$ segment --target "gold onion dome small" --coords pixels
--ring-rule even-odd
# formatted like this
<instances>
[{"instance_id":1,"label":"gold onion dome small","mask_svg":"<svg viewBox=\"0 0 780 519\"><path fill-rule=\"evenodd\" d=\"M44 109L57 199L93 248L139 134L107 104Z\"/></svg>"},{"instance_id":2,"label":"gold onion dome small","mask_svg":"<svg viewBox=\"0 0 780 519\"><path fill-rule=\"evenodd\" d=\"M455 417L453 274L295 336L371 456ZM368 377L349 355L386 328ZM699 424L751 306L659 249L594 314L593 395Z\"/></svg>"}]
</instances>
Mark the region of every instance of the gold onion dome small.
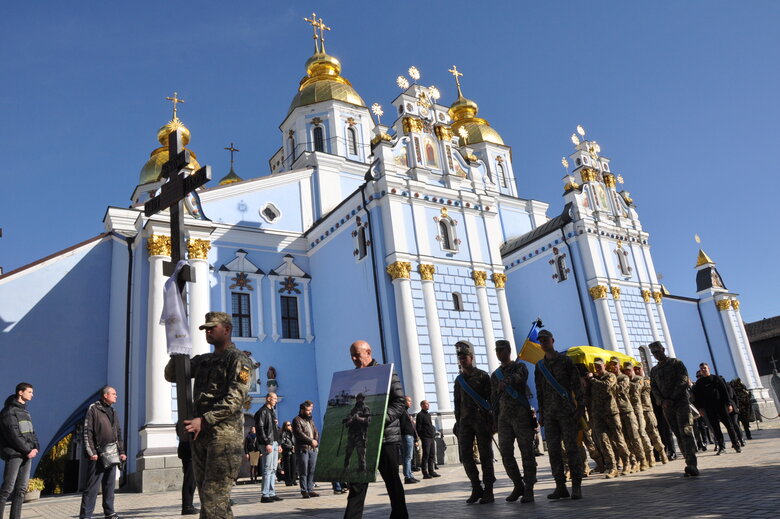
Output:
<instances>
[{"instance_id":1,"label":"gold onion dome small","mask_svg":"<svg viewBox=\"0 0 780 519\"><path fill-rule=\"evenodd\" d=\"M338 59L323 52L316 52L306 61L306 69L307 75L301 80L298 92L292 101L288 111L288 115L296 108L325 101L336 100L363 107L367 105L354 89L349 81L340 75L341 65Z\"/></svg>"},{"instance_id":2,"label":"gold onion dome small","mask_svg":"<svg viewBox=\"0 0 780 519\"><path fill-rule=\"evenodd\" d=\"M140 174L139 185L159 181L162 170L162 165L169 160L168 145L168 137L171 132L180 129L182 133L182 145L186 146L190 141L191 134L188 128L176 117L159 129L157 134L157 138L161 146L152 151L148 160L142 169ZM196 159L196 154L190 150L190 155L191 161L187 168L189 170L194 171L200 168L200 166Z\"/></svg>"},{"instance_id":3,"label":"gold onion dome small","mask_svg":"<svg viewBox=\"0 0 780 519\"><path fill-rule=\"evenodd\" d=\"M243 179L237 175L232 167L229 173L219 181L218 185L221 186L243 181Z\"/></svg>"},{"instance_id":4,"label":"gold onion dome small","mask_svg":"<svg viewBox=\"0 0 780 519\"><path fill-rule=\"evenodd\" d=\"M464 128L467 133L466 140L468 145L486 142L502 145L504 145L503 139L490 125L485 119L477 117L478 109L477 103L471 100L466 98L461 94L459 88L459 96L449 109L449 113L453 120L451 127L454 133L458 135L459 129Z\"/></svg>"}]
</instances>

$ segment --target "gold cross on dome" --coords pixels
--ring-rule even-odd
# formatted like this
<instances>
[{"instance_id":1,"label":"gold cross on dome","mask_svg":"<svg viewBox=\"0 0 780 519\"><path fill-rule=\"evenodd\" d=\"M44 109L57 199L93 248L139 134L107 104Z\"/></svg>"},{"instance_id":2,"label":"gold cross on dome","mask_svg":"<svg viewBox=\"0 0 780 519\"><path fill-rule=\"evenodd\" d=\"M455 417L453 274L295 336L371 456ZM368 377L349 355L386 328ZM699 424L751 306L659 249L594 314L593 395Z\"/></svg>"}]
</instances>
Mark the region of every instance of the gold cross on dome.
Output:
<instances>
[{"instance_id":1,"label":"gold cross on dome","mask_svg":"<svg viewBox=\"0 0 780 519\"><path fill-rule=\"evenodd\" d=\"M231 142L229 147L225 147L224 149L230 152L230 156L231 168L232 170L234 159L234 153L240 151L239 149L235 148L233 143Z\"/></svg>"},{"instance_id":2,"label":"gold cross on dome","mask_svg":"<svg viewBox=\"0 0 780 519\"><path fill-rule=\"evenodd\" d=\"M182 99L178 98L178 93L174 91L173 97L166 97L166 100L168 100L172 101L173 105L173 119L177 119L177 104L180 103L184 103L186 102Z\"/></svg>"},{"instance_id":3,"label":"gold cross on dome","mask_svg":"<svg viewBox=\"0 0 780 519\"><path fill-rule=\"evenodd\" d=\"M456 86L458 91L459 97L462 97L461 86L458 78L464 75L456 69L458 68L454 65L453 65L452 69L447 70L454 76L456 82Z\"/></svg>"}]
</instances>

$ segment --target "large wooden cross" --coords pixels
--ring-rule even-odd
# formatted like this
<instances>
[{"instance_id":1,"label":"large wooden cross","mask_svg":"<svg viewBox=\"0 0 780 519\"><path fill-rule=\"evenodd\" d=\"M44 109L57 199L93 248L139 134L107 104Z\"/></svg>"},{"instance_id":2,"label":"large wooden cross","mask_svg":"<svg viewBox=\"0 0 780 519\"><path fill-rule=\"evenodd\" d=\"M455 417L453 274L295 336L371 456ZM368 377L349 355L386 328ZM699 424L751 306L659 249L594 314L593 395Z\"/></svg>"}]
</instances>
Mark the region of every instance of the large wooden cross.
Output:
<instances>
[{"instance_id":1,"label":"large wooden cross","mask_svg":"<svg viewBox=\"0 0 780 519\"><path fill-rule=\"evenodd\" d=\"M171 261L163 263L163 272L167 277L172 275L178 262L184 258L185 243L184 226L184 200L188 194L207 183L211 178L211 166L205 166L189 176L185 169L191 162L190 151L183 148L180 128L168 135L169 160L162 165L161 177L168 180L162 186L160 194L146 202L144 206L144 214L148 217L166 209L170 209ZM193 403L190 366L190 356L177 353L174 358L179 423L193 418ZM195 281L195 272L188 264L179 273L177 281L179 290L184 299L184 287L186 283ZM178 431L182 434L183 428Z\"/></svg>"}]
</instances>

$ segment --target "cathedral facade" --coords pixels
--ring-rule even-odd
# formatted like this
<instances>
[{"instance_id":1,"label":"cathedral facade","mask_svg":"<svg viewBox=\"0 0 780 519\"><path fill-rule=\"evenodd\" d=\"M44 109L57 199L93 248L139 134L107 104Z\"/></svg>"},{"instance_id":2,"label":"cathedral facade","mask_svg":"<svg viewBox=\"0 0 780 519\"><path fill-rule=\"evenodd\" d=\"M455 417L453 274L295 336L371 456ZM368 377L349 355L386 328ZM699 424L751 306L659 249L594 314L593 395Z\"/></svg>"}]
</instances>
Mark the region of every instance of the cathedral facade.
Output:
<instances>
[{"instance_id":1,"label":"cathedral facade","mask_svg":"<svg viewBox=\"0 0 780 519\"><path fill-rule=\"evenodd\" d=\"M700 361L708 362L727 379L739 376L761 401L768 400L752 358L735 293L727 290L712 260L701 251L696 266L697 293L690 297L670 295L657 279L650 251L650 235L642 226L632 200L597 143L573 134L574 150L565 162L562 213L548 218L548 203L520 197L510 147L479 113L477 103L463 96L458 69L452 68L459 96L449 105L440 104L436 88L401 82L403 91L392 103L389 126L379 124L380 107L369 108L342 73L341 63L327 52L315 31L315 53L305 62L306 73L280 126L280 144L263 176L243 179L233 169L216 185L188 199L185 227L189 261L197 277L186 289L195 354L210 351L198 326L209 309L233 315L235 343L256 361L247 415L259 409L269 388L278 391L280 418L292 418L302 400L311 399L321 421L333 372L352 368L347 347L358 338L369 341L378 360L393 364L416 408L426 398L445 432L452 428L452 384L459 371L453 343L464 339L475 346L477 366L491 371L499 365L492 348L497 339L506 339L519 349L533 320L541 317L561 348L587 344L624 352L652 367L646 344L658 339L693 372ZM159 324L163 298L163 265L172 252L167 214L144 217L143 203L160 190L162 164L168 160L168 133L179 128L188 147L191 135L174 110L174 118L158 131L159 144L143 168L129 208L107 207L103 234L0 277L0 313L3 380L28 379L37 389L36 428L48 449L71 433L101 384L115 385L127 444L129 481L138 490L165 490L178 484L175 388L162 377L167 355L164 327ZM194 152L191 169L199 167Z\"/></svg>"}]
</instances>

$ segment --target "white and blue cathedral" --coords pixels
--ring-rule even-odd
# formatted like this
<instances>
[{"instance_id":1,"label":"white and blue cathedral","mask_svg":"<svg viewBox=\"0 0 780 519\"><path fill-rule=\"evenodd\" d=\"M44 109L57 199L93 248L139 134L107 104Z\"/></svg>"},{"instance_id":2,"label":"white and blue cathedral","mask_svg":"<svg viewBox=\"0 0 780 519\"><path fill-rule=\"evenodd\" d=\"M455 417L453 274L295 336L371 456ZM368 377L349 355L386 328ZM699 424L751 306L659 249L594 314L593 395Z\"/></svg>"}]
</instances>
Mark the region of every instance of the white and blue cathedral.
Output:
<instances>
[{"instance_id":1,"label":"white and blue cathedral","mask_svg":"<svg viewBox=\"0 0 780 519\"><path fill-rule=\"evenodd\" d=\"M548 216L548 203L520 197L510 147L479 113L477 103L463 96L456 68L457 98L449 107L438 103L438 90L412 83L392 102L392 126L377 125L362 98L341 73L341 64L315 41L316 52L306 61L306 73L281 124L280 146L269 161L270 174L242 180L233 168L216 186L198 191L199 203L189 203L186 227L189 260L197 277L186 289L195 353L210 351L198 326L209 309L233 315L235 345L251 353L258 366L247 414L256 412L270 386L279 392L279 418L292 419L304 399L316 401L315 414L321 421L333 372L352 368L347 347L358 338L368 340L378 361L393 363L415 405L426 398L445 432L452 426L452 385L458 370L453 343L463 339L475 345L477 366L489 371L499 366L491 345L503 338L519 348L537 316L555 335L558 349L587 344L624 352L652 367L647 344L658 339L692 371L704 360L727 379L740 377L762 403L771 400L760 382L734 292L728 290L713 261L700 250L695 273L696 293L690 297L669 294L657 278L650 250L650 234L642 228L634 203L596 142L573 135L574 149L567 161L562 208ZM168 359L164 327L159 324L163 298L163 265L171 253L168 214L144 217L143 203L161 189L161 165L168 160L167 134L180 128L186 147L191 135L176 114L158 133L159 145L142 169L130 208L111 206L105 211L104 233L0 277L0 377L9 389L19 380L30 381L37 391L31 408L42 445L50 448L72 431L103 383L118 388L118 408L127 439L129 481L138 491L165 490L178 485L175 388L162 377Z\"/></svg>"}]
</instances>

